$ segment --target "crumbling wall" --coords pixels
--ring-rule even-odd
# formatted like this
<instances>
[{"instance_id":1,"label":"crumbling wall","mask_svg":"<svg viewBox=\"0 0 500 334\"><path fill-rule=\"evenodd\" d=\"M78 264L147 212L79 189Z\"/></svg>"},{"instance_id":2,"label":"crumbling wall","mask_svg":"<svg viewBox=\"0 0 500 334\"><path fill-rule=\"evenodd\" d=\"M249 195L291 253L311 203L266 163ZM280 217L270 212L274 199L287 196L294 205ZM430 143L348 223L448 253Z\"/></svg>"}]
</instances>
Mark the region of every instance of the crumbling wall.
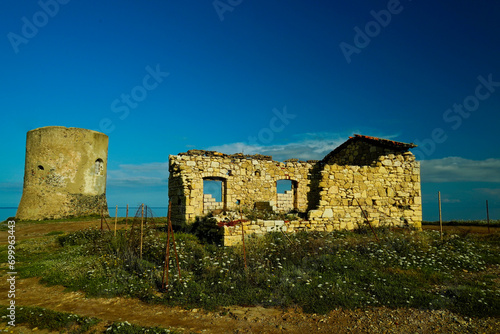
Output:
<instances>
[{"instance_id":1,"label":"crumbling wall","mask_svg":"<svg viewBox=\"0 0 500 334\"><path fill-rule=\"evenodd\" d=\"M329 231L336 229L352 229L366 224L366 216L373 225L412 226L420 229L422 216L420 178L420 166L409 149L416 145L376 138L356 135L337 148L320 161L303 162L295 160L280 162L274 161L268 156L245 156L240 154L228 155L216 152L194 150L170 156L169 194L172 205L172 218L181 222L193 222L196 217L207 213L215 207L231 211L238 211L240 207L252 209L256 202L269 202L274 211L288 212L292 209L307 213L307 221L283 222L288 232L303 229ZM220 181L223 189L221 202L215 202L208 196L203 195L203 179ZM271 223L262 223L250 222L243 228L254 233L267 231ZM292 180L292 190L282 194L277 193L276 182L283 179ZM234 230L239 227L226 227L228 237L233 235Z\"/></svg>"},{"instance_id":2,"label":"crumbling wall","mask_svg":"<svg viewBox=\"0 0 500 334\"><path fill-rule=\"evenodd\" d=\"M341 149L339 153L326 157L322 162L321 180L318 188L320 201L315 210L308 211L311 222L330 222L338 229L352 229L365 223L366 217L375 226L382 224L397 226L407 225L420 228L422 218L420 176L420 166L411 152L395 147L373 146L361 141L350 143Z\"/></svg>"},{"instance_id":3,"label":"crumbling wall","mask_svg":"<svg viewBox=\"0 0 500 334\"><path fill-rule=\"evenodd\" d=\"M277 196L277 200L276 207L277 211L282 212L288 212L294 209L294 194L293 190L287 190L283 193L278 193Z\"/></svg>"},{"instance_id":4,"label":"crumbling wall","mask_svg":"<svg viewBox=\"0 0 500 334\"><path fill-rule=\"evenodd\" d=\"M215 210L222 210L224 207L224 202L222 201L216 201L216 197L215 199L211 194L204 194L203 201L203 212L204 214L208 214Z\"/></svg>"},{"instance_id":5,"label":"crumbling wall","mask_svg":"<svg viewBox=\"0 0 500 334\"><path fill-rule=\"evenodd\" d=\"M271 157L258 155L227 155L216 152L192 150L188 152L169 156L169 163L170 172L169 181L169 197L172 204L171 213L173 219L182 222L193 222L196 216L200 216L204 214L203 180L219 180L222 184L222 195L223 209L236 211L240 208L253 209L256 202L268 202L276 209L278 197L276 182L284 179L293 181L296 194L291 197L295 199L292 204L293 208L302 211L307 210L307 194L309 190L309 171L312 167L312 163L297 161L281 162L273 161Z\"/></svg>"}]
</instances>

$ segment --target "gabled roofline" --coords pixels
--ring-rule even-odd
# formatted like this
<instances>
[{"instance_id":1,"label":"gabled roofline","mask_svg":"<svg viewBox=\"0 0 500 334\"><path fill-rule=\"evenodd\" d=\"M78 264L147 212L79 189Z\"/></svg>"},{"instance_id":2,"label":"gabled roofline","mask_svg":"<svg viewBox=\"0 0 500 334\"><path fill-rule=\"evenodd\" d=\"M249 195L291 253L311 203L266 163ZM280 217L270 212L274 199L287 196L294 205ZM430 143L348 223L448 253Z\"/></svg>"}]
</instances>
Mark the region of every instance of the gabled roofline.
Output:
<instances>
[{"instance_id":1,"label":"gabled roofline","mask_svg":"<svg viewBox=\"0 0 500 334\"><path fill-rule=\"evenodd\" d=\"M354 137L348 137L350 138L347 142L354 139L358 138L365 141L381 144L381 146L387 146L391 147L408 149L417 147L417 145L410 143L399 142L381 138L368 136L364 135L354 134Z\"/></svg>"},{"instance_id":2,"label":"gabled roofline","mask_svg":"<svg viewBox=\"0 0 500 334\"><path fill-rule=\"evenodd\" d=\"M357 134L352 135L349 139L329 153L322 159L322 163L323 162L327 161L343 150L349 145L354 142L359 141L363 141L373 145L391 148L402 152L407 151L412 148L418 147L416 144L410 143L399 142L381 138L363 135Z\"/></svg>"}]
</instances>

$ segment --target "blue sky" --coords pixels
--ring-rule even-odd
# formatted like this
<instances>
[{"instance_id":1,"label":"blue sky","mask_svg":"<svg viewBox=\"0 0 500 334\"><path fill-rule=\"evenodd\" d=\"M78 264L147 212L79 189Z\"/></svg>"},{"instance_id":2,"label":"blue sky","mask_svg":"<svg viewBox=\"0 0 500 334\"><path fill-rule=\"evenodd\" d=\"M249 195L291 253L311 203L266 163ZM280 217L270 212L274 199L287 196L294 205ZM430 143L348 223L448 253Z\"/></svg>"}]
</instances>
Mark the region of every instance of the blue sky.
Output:
<instances>
[{"instance_id":1,"label":"blue sky","mask_svg":"<svg viewBox=\"0 0 500 334\"><path fill-rule=\"evenodd\" d=\"M0 94L4 130L0 133L3 152L3 170L0 176L0 206L17 206L22 192L26 132L35 128L54 125L92 129L109 134L108 201L110 206L146 202L153 206L167 206L168 155L195 148L234 152L270 154L278 161L289 158L320 159L354 133L376 136L420 145L414 152L421 161L424 219L437 220L437 190L442 191L444 219L473 219L485 217L485 200L489 200L491 218L500 219L500 151L497 135L500 117L500 20L500 2L496 1L325 1L255 1L241 0L199 1L98 1L58 0L24 1L4 0L0 6L0 75Z\"/></svg>"}]
</instances>

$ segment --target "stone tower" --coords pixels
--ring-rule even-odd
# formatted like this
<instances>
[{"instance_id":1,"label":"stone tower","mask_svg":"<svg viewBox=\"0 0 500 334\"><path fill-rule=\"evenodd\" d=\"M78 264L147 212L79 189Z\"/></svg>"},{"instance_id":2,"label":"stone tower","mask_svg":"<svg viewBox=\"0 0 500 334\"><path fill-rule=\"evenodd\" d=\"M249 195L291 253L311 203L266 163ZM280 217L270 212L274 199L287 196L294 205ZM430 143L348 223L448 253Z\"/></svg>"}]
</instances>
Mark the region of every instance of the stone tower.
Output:
<instances>
[{"instance_id":1,"label":"stone tower","mask_svg":"<svg viewBox=\"0 0 500 334\"><path fill-rule=\"evenodd\" d=\"M99 214L101 205L107 215L106 182L108 136L102 133L90 130L78 128L69 128L58 126L50 126L32 130L27 133L24 184L22 197L17 211L16 218L23 220L57 219L58 218Z\"/></svg>"}]
</instances>

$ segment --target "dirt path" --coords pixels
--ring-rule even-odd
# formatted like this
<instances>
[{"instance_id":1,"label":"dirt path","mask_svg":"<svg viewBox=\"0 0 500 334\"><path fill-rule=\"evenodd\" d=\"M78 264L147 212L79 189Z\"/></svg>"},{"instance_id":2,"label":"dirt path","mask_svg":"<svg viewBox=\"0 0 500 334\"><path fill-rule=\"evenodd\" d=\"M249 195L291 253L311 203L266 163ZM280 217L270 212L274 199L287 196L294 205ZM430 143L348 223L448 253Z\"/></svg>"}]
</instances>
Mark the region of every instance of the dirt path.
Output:
<instances>
[{"instance_id":1,"label":"dirt path","mask_svg":"<svg viewBox=\"0 0 500 334\"><path fill-rule=\"evenodd\" d=\"M189 311L178 308L172 308L159 305L148 305L136 299L116 298L86 298L82 292L65 292L62 286L49 287L39 284L36 278L17 280L16 285L16 302L18 306L24 305L35 306L87 316L97 317L109 323L117 321L126 321L144 326L152 326L173 327L188 331L210 333L225 333L242 327L235 318L228 315L223 317L211 312ZM243 326L254 332L270 332L267 324L256 322ZM258 309L258 314L274 317L280 312L275 310ZM7 296L7 285L3 283L4 279L0 288L0 295ZM234 310L235 314L243 314L250 310L242 308Z\"/></svg>"},{"instance_id":2,"label":"dirt path","mask_svg":"<svg viewBox=\"0 0 500 334\"><path fill-rule=\"evenodd\" d=\"M86 298L82 292L64 292L64 288L60 286L48 287L40 284L35 277L16 281L16 306L37 306L58 311L68 312L84 316L92 316L104 320L99 329L104 331L106 326L115 321L126 321L143 326L152 326L171 327L186 333L331 333L424 333L435 332L458 333L495 333L500 323L499 319L471 319L445 311L426 311L410 309L371 308L367 310L335 310L326 315L305 314L296 309L281 310L272 308L254 307L233 307L217 312L209 312L195 309L191 310L147 304L135 299L115 298ZM0 295L7 296L7 287L5 277L1 277Z\"/></svg>"}]
</instances>

